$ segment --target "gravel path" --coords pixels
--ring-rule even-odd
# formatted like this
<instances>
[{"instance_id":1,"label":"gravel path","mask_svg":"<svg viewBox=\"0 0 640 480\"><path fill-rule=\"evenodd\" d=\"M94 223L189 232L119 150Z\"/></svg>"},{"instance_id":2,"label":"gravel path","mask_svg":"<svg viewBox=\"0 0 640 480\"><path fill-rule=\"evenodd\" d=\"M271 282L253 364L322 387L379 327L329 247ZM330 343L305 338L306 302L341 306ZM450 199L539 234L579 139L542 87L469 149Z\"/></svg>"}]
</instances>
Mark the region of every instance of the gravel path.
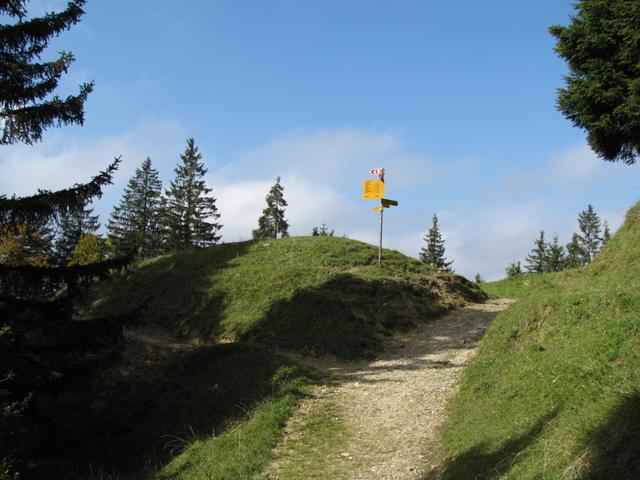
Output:
<instances>
[{"instance_id":1,"label":"gravel path","mask_svg":"<svg viewBox=\"0 0 640 480\"><path fill-rule=\"evenodd\" d=\"M483 304L471 305L453 312L398 340L400 345L374 361L345 363L327 359L315 360L299 359L324 373L331 387L308 401L316 403L324 397L339 402L349 439L347 447L333 457L332 478L354 479L389 479L418 480L432 469L436 460L430 455L428 444L434 441L437 430L444 420L446 401L454 393L462 370L475 353L478 343L492 319L512 303L507 300L493 300ZM278 479L277 468L266 477ZM279 448L286 452L287 436ZM286 429L293 434L296 427ZM293 425L298 420L294 414Z\"/></svg>"}]
</instances>

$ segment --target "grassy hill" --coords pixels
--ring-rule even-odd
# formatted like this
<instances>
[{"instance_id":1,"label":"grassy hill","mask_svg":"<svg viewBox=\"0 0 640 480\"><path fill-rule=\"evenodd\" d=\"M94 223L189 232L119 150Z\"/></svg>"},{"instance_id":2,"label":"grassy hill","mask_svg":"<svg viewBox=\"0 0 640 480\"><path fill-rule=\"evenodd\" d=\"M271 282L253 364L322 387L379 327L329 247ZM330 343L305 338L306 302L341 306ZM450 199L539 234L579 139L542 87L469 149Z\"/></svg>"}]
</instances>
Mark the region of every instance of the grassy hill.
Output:
<instances>
[{"instance_id":1,"label":"grassy hill","mask_svg":"<svg viewBox=\"0 0 640 480\"><path fill-rule=\"evenodd\" d=\"M385 250L383 269L377 267L377 249L367 244L343 238L327 237L296 237L258 243L233 243L160 257L142 263L96 288L92 295L92 308L99 313L117 314L138 311L141 322L171 330L174 334L194 341L249 340L277 347L313 353L329 353L344 357L368 355L378 348L382 337L396 330L408 329L451 308L484 298L484 293L474 284L456 275L438 273L417 261L395 251Z\"/></svg>"},{"instance_id":2,"label":"grassy hill","mask_svg":"<svg viewBox=\"0 0 640 480\"><path fill-rule=\"evenodd\" d=\"M559 274L526 276L486 285L490 294L519 298L518 303L497 317L484 338L477 357L464 374L459 392L450 408L451 418L444 431L443 455L448 459L439 475L448 479L476 478L551 479L620 479L640 478L640 203L629 211L624 225L589 267Z\"/></svg>"},{"instance_id":3,"label":"grassy hill","mask_svg":"<svg viewBox=\"0 0 640 480\"><path fill-rule=\"evenodd\" d=\"M439 273L395 251L385 250L383 268L377 268L377 248L357 241L329 237L303 238L297 237L259 243L233 243L146 260L92 288L85 308L101 314L125 314L134 310L145 332L176 343L171 337L183 337L195 346L175 349L131 340L120 358L95 381L86 397L71 399L57 414L51 456L61 463L56 471L61 479L74 469L84 471L90 463L94 479L193 479L208 478L245 480L265 467L293 409L313 384L313 376L274 352L274 347L306 353L329 353L344 357L367 356L381 347L382 339L395 331L408 329L465 302L485 299L485 294L474 284L459 276Z\"/></svg>"}]
</instances>

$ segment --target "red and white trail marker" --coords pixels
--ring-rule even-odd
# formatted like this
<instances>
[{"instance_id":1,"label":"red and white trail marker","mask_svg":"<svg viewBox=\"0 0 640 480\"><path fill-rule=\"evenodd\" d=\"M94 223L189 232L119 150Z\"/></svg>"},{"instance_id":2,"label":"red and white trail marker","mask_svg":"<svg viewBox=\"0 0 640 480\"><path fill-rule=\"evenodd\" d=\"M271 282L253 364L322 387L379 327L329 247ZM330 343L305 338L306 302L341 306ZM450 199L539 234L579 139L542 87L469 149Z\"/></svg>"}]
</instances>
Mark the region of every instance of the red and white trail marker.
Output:
<instances>
[{"instance_id":1,"label":"red and white trail marker","mask_svg":"<svg viewBox=\"0 0 640 480\"><path fill-rule=\"evenodd\" d=\"M372 168L374 169L370 169L370 171L369 171L371 175L379 175L384 174L384 168Z\"/></svg>"}]
</instances>

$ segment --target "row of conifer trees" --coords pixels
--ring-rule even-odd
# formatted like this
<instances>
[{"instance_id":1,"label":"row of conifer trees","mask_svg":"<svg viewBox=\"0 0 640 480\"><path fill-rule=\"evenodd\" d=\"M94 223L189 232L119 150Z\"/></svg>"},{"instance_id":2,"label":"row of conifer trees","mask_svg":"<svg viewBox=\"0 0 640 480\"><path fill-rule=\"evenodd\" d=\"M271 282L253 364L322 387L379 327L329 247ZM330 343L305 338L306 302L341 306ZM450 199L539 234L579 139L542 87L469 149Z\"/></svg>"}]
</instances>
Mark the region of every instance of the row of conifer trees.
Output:
<instances>
[{"instance_id":1,"label":"row of conifer trees","mask_svg":"<svg viewBox=\"0 0 640 480\"><path fill-rule=\"evenodd\" d=\"M206 186L205 177L207 170L193 138L189 138L181 162L174 170L175 175L164 195L158 171L152 167L150 158L145 159L128 183L119 204L113 210L107 226L107 241L109 253L116 257L126 255L138 258L147 258L169 252L179 251L195 247L204 247L219 243L222 226L219 222L220 214L212 189ZM286 203L280 177L276 181L266 198L267 205L258 221L258 226L252 233L255 240L288 236L288 223L285 216Z\"/></svg>"},{"instance_id":2,"label":"row of conifer trees","mask_svg":"<svg viewBox=\"0 0 640 480\"><path fill-rule=\"evenodd\" d=\"M12 264L48 264L68 265L87 264L109 258L129 257L141 259L195 247L204 247L218 243L221 237L220 213L211 189L205 183L206 168L194 139L190 138L174 172L174 178L164 192L158 170L154 168L150 158L145 159L128 182L118 205L114 206L106 227L106 239L99 234L100 224L98 215L94 215L89 202L79 208L66 210L53 222L35 225L24 225L25 234L20 236L13 230L0 232L0 256ZM258 220L258 227L251 233L255 240L288 236L288 222L285 216L286 202L280 176L266 197L266 206Z\"/></svg>"},{"instance_id":3,"label":"row of conifer trees","mask_svg":"<svg viewBox=\"0 0 640 480\"><path fill-rule=\"evenodd\" d=\"M547 242L544 230L540 231L538 238L534 242L534 246L525 260L525 269L527 273L548 273L586 266L594 260L597 253L607 244L611 236L607 220L602 221L590 203L585 210L581 211L578 215L579 232L574 232L569 242L565 245L560 244L557 236L554 236L551 242ZM506 269L507 276L512 277L524 273L520 261L510 263Z\"/></svg>"}]
</instances>

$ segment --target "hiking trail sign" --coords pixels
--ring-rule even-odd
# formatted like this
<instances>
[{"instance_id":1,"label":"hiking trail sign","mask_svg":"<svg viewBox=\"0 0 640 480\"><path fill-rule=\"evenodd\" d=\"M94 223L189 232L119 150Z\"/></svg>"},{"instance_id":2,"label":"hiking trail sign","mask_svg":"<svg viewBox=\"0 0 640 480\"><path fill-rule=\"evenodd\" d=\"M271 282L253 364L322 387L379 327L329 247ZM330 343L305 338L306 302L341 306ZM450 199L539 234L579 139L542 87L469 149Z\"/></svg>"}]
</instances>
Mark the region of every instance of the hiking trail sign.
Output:
<instances>
[{"instance_id":1,"label":"hiking trail sign","mask_svg":"<svg viewBox=\"0 0 640 480\"><path fill-rule=\"evenodd\" d=\"M384 194L384 180L364 180L363 185L363 198L366 200L375 199L379 199L383 198Z\"/></svg>"},{"instance_id":2,"label":"hiking trail sign","mask_svg":"<svg viewBox=\"0 0 640 480\"><path fill-rule=\"evenodd\" d=\"M385 176L385 168L374 168L369 170L370 175L379 175L379 180L363 180L363 198L366 200L380 199L380 206L373 206L372 209L380 212L380 236L379 241L378 264L379 268L381 266L382 252L383 229L384 209L393 206L397 206L398 202L394 200L384 198Z\"/></svg>"}]
</instances>

